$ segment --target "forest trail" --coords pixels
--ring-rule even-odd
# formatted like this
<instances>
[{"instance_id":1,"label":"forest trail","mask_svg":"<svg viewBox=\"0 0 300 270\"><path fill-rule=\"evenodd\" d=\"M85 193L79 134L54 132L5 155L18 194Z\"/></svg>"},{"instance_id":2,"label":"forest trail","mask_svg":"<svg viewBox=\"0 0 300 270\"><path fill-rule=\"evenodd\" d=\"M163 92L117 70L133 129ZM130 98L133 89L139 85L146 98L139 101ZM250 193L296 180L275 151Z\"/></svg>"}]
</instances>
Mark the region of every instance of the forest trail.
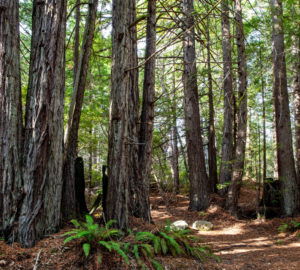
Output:
<instances>
[{"instance_id":1,"label":"forest trail","mask_svg":"<svg viewBox=\"0 0 300 270\"><path fill-rule=\"evenodd\" d=\"M255 219L251 219L237 220L221 207L223 203L221 198L216 195L213 196L211 205L207 211L203 212L188 212L188 199L181 195L164 199L169 201L168 212L161 197L152 197L151 201L153 205L157 205L158 209L152 211L153 218L156 223L167 220L173 222L177 220L185 220L191 226L194 221L199 220L207 220L214 224L213 230L209 231L193 232L201 236L203 242L211 247L215 254L221 258L222 262L217 262L211 259L201 265L189 268L187 269L224 270L231 270L235 269L244 270L252 269L259 270L285 270L300 269L300 238L296 236L300 232L288 233L280 233L277 228L283 223L288 223L292 220L300 223L300 217L290 218L275 218L264 221L259 221ZM238 204L246 211L255 210L256 205L256 191L251 188L242 188L241 199Z\"/></svg>"},{"instance_id":2,"label":"forest trail","mask_svg":"<svg viewBox=\"0 0 300 270\"><path fill-rule=\"evenodd\" d=\"M168 270L192 269L209 270L287 270L300 269L300 238L296 236L300 231L294 232L279 233L278 228L283 222L288 223L292 220L300 222L300 217L290 218L275 218L261 222L255 219L249 219L237 220L222 208L224 201L217 195L212 196L211 204L207 211L199 212L188 212L188 198L182 195L175 195L166 193L163 197L158 194L152 194L151 199L152 215L155 225L146 224L139 219L131 218L131 228L143 231L152 231L167 221L173 222L179 220L184 220L191 226L195 220L207 220L214 224L213 230L199 232L192 230L193 234L198 234L202 239L204 245L208 245L213 251L217 255L221 258L222 262L218 262L212 258L203 262L181 257L169 257L157 258ZM95 263L95 256L86 260L82 252L81 244L77 242L70 242L67 246L63 245L63 233L71 229L69 227L40 241L34 248L28 249L21 248L19 244L8 245L0 240L0 269L22 269L26 270L33 269L35 265L40 269L71 269L125 269L129 270L137 268L114 267L113 263L120 260L116 257L105 256L100 268ZM255 209L256 191L252 188L242 188L241 199L238 204L245 210Z\"/></svg>"}]
</instances>

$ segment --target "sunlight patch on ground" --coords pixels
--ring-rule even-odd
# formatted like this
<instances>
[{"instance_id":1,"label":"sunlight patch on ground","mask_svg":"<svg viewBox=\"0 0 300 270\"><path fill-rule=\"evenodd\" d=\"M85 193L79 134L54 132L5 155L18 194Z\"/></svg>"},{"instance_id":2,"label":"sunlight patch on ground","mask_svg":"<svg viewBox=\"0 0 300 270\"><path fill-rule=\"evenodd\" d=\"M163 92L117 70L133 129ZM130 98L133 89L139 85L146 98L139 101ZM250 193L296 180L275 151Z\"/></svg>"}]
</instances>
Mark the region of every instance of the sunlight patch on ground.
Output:
<instances>
[{"instance_id":1,"label":"sunlight patch on ground","mask_svg":"<svg viewBox=\"0 0 300 270\"><path fill-rule=\"evenodd\" d=\"M262 248L236 248L238 249L228 250L222 251L222 250L218 253L224 255L227 254L236 254L251 252L265 250Z\"/></svg>"},{"instance_id":2,"label":"sunlight patch on ground","mask_svg":"<svg viewBox=\"0 0 300 270\"><path fill-rule=\"evenodd\" d=\"M234 226L230 227L226 227L222 229L209 231L200 231L199 233L203 235L212 235L210 236L219 235L232 235L243 234L244 232L244 224L237 224Z\"/></svg>"}]
</instances>

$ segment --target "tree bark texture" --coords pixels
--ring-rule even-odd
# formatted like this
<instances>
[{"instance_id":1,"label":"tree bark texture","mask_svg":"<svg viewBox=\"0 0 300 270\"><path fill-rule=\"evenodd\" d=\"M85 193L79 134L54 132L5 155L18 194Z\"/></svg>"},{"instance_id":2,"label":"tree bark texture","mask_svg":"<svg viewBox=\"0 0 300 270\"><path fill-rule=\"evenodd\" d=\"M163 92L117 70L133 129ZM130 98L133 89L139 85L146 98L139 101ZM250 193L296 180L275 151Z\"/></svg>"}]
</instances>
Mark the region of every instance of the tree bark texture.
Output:
<instances>
[{"instance_id":1,"label":"tree bark texture","mask_svg":"<svg viewBox=\"0 0 300 270\"><path fill-rule=\"evenodd\" d=\"M293 86L294 96L295 102L294 100L295 110L295 138L296 164L298 183L298 189L300 189L300 37L299 37L297 38L296 39L296 46L295 53L295 57L296 61L294 69L294 75Z\"/></svg>"},{"instance_id":2,"label":"tree bark texture","mask_svg":"<svg viewBox=\"0 0 300 270\"><path fill-rule=\"evenodd\" d=\"M139 100L138 77L138 69L136 68L138 64L137 51L137 41L136 18L136 2L131 0L129 1L127 23L129 34L129 61L128 66L130 78L128 82L129 86L128 105L129 126L128 127L128 154L129 190L130 188L129 197L129 210L130 214L136 216L147 215L147 212L143 213L140 208L143 207L143 194L139 194L142 192L143 188L141 180L141 174L139 166L139 137L138 133L139 113Z\"/></svg>"},{"instance_id":3,"label":"tree bark texture","mask_svg":"<svg viewBox=\"0 0 300 270\"><path fill-rule=\"evenodd\" d=\"M141 116L139 136L139 163L141 175L141 186L139 196L141 197L139 215L141 217L146 221L151 222L149 195L149 189L152 165L153 130L154 114L155 88L155 74L156 58L152 57L145 65L143 91L143 102ZM148 59L156 50L156 0L148 0L147 34L146 35L146 50L145 59Z\"/></svg>"},{"instance_id":4,"label":"tree bark texture","mask_svg":"<svg viewBox=\"0 0 300 270\"><path fill-rule=\"evenodd\" d=\"M290 118L289 101L287 87L286 67L284 43L284 37L282 17L282 5L280 0L270 0L272 23L272 40L273 62L273 94L275 114L277 146L278 164L279 179L281 182L281 187L283 195L282 209L284 214L288 216L295 214L298 209L298 192L295 165L293 153L292 142L291 123Z\"/></svg>"},{"instance_id":5,"label":"tree bark texture","mask_svg":"<svg viewBox=\"0 0 300 270\"><path fill-rule=\"evenodd\" d=\"M19 232L18 239L23 246L29 247L33 246L35 242L47 234L53 233L58 229L60 224L62 181L63 145L63 126L64 104L65 62L64 54L65 46L66 18L66 12L67 0L53 1L47 0L43 2L36 0L33 3L32 39L29 82L26 111L24 157L24 166L23 170L25 198L24 199L19 220Z\"/></svg>"},{"instance_id":6,"label":"tree bark texture","mask_svg":"<svg viewBox=\"0 0 300 270\"><path fill-rule=\"evenodd\" d=\"M231 181L232 171L233 145L233 96L232 73L231 43L230 27L229 18L229 0L223 0L222 5L222 38L223 62L223 80L224 102L224 109L223 130L222 151L222 155L220 171L220 177L219 182L221 185L225 185ZM221 196L227 193L228 188L224 187L220 191Z\"/></svg>"},{"instance_id":7,"label":"tree bark texture","mask_svg":"<svg viewBox=\"0 0 300 270\"><path fill-rule=\"evenodd\" d=\"M74 166L77 155L78 137L78 132L82 106L86 84L87 75L89 67L89 62L93 41L94 34L98 0L89 0L89 5L85 28L82 43L80 56L77 70L76 79L74 84L73 93L69 114L68 122L65 133L65 145L63 171L63 185L62 208L62 215L64 219L68 219L72 218L78 214L80 215L80 207L76 201L75 186L75 177Z\"/></svg>"},{"instance_id":8,"label":"tree bark texture","mask_svg":"<svg viewBox=\"0 0 300 270\"><path fill-rule=\"evenodd\" d=\"M233 165L232 180L229 190L227 200L227 207L232 214L237 214L237 209L238 199L242 182L242 178L244 173L244 169L245 153L247 134L247 76L246 61L245 42L243 26L242 13L241 0L236 0L235 5L236 36L238 59L238 87L237 112L237 135L235 149L235 157Z\"/></svg>"},{"instance_id":9,"label":"tree bark texture","mask_svg":"<svg viewBox=\"0 0 300 270\"><path fill-rule=\"evenodd\" d=\"M207 38L207 53L208 75L208 86L209 90L208 94L209 100L209 124L208 137L209 135L208 142L208 155L209 175L210 191L212 192L216 192L217 190L218 175L217 174L217 163L216 152L217 152L215 143L215 129L214 120L215 114L213 100L213 86L211 68L211 54L210 41L209 22L209 18L207 18L207 28L206 32Z\"/></svg>"},{"instance_id":10,"label":"tree bark texture","mask_svg":"<svg viewBox=\"0 0 300 270\"><path fill-rule=\"evenodd\" d=\"M128 103L130 92L130 82L131 78L128 69L130 67L131 45L128 23L129 10L128 8L131 0L113 0L112 5L112 57L111 80L111 95L110 116L108 162L108 192L106 202L106 209L105 216L106 220L112 219L116 220L120 229L126 229L128 226L128 200L129 196L128 191L129 171L128 167L129 151L128 149L129 145L128 135L129 127L129 113Z\"/></svg>"},{"instance_id":11,"label":"tree bark texture","mask_svg":"<svg viewBox=\"0 0 300 270\"><path fill-rule=\"evenodd\" d=\"M178 160L179 156L178 143L177 119L177 112L176 107L177 109L176 95L176 91L175 93L176 86L175 73L173 73L173 89L174 93L172 99L172 110L171 114L172 122L170 134L171 142L171 159L170 157L172 180L173 178L174 192L175 194L179 194L179 187L180 183L179 174L179 165Z\"/></svg>"},{"instance_id":12,"label":"tree bark texture","mask_svg":"<svg viewBox=\"0 0 300 270\"><path fill-rule=\"evenodd\" d=\"M76 18L75 27L74 46L74 58L73 75L74 79L73 80L73 84L75 85L76 78L78 66L79 64L79 56L80 38L80 21L81 17L80 10L80 0L76 0Z\"/></svg>"},{"instance_id":13,"label":"tree bark texture","mask_svg":"<svg viewBox=\"0 0 300 270\"><path fill-rule=\"evenodd\" d=\"M263 184L265 180L267 173L267 168L266 149L266 116L265 97L265 89L263 71L262 61L261 48L260 50L260 60L261 78L261 85L262 103L262 109L263 127Z\"/></svg>"},{"instance_id":14,"label":"tree bark texture","mask_svg":"<svg viewBox=\"0 0 300 270\"><path fill-rule=\"evenodd\" d=\"M184 87L184 110L185 116L186 138L188 158L189 175L190 185L190 200L189 209L198 211L206 209L209 204L209 191L208 178L206 172L202 136L202 131L200 119L199 103L198 98L197 77L196 60L195 43L194 22L193 13L194 11L193 0L183 0L184 23L185 31L183 39L184 69L183 77Z\"/></svg>"},{"instance_id":15,"label":"tree bark texture","mask_svg":"<svg viewBox=\"0 0 300 270\"><path fill-rule=\"evenodd\" d=\"M1 2L0 11L0 232L5 238L13 241L12 234L14 223L17 221L19 205L22 198L22 173L21 169L22 149L22 120L21 97L20 62L19 14L19 0L7 0Z\"/></svg>"}]
</instances>

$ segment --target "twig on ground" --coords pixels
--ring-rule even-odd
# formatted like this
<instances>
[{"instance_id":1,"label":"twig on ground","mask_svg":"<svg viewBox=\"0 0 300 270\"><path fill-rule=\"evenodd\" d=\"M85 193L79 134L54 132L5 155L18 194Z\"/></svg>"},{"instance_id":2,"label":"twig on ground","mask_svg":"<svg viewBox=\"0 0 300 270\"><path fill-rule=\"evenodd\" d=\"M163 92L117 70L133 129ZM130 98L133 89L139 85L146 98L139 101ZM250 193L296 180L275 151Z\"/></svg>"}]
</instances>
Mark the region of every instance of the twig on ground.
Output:
<instances>
[{"instance_id":1,"label":"twig on ground","mask_svg":"<svg viewBox=\"0 0 300 270\"><path fill-rule=\"evenodd\" d=\"M38 265L40 260L40 255L42 250L40 250L37 255L35 264L33 270L37 270L38 269Z\"/></svg>"}]
</instances>

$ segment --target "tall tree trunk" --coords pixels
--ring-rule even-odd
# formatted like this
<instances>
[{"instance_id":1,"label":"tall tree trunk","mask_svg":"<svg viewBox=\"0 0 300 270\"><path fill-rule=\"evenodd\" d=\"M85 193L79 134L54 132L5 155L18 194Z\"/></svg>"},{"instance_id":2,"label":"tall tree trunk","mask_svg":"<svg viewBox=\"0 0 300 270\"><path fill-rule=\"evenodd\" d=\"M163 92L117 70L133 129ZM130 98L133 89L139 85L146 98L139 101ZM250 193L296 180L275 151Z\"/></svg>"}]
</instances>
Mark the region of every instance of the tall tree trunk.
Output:
<instances>
[{"instance_id":1,"label":"tall tree trunk","mask_svg":"<svg viewBox=\"0 0 300 270\"><path fill-rule=\"evenodd\" d=\"M206 172L202 136L202 132L200 118L199 104L197 82L196 56L195 47L194 19L193 16L194 9L193 0L183 0L184 24L185 30L183 43L184 65L183 81L184 85L184 110L185 116L186 138L188 157L190 188L190 200L189 209L198 211L206 209L209 204L209 191L208 178Z\"/></svg>"},{"instance_id":2,"label":"tall tree trunk","mask_svg":"<svg viewBox=\"0 0 300 270\"><path fill-rule=\"evenodd\" d=\"M143 92L143 102L141 116L141 120L139 138L139 163L141 175L141 188L140 193L141 199L139 212L139 216L147 221L151 221L149 199L149 188L152 164L153 131L154 113L155 89L155 70L156 58L152 57L145 65ZM146 37L146 53L145 58L147 59L155 53L156 49L156 0L148 0L147 34Z\"/></svg>"},{"instance_id":3,"label":"tall tree trunk","mask_svg":"<svg viewBox=\"0 0 300 270\"><path fill-rule=\"evenodd\" d=\"M219 182L221 185L225 185L231 181L232 171L233 145L233 96L232 73L231 43L230 29L229 16L229 0L222 0L222 38L223 60L223 75L224 107L223 135L222 146L222 157L220 171L220 177ZM225 195L227 192L227 188L225 187L220 190L220 195Z\"/></svg>"},{"instance_id":4,"label":"tall tree trunk","mask_svg":"<svg viewBox=\"0 0 300 270\"><path fill-rule=\"evenodd\" d=\"M22 150L22 118L21 95L20 62L19 14L19 0L7 0L0 2L0 214L0 236L2 233L6 240L12 240L12 232L14 225L18 218L19 205L22 198L22 172L21 168Z\"/></svg>"},{"instance_id":5,"label":"tall tree trunk","mask_svg":"<svg viewBox=\"0 0 300 270\"><path fill-rule=\"evenodd\" d=\"M58 230L60 224L62 185L63 139L64 95L65 73L65 59L64 55L66 26L66 14L67 0L53 1L48 0L44 1L34 0L33 5L32 38L29 83L27 97L25 125L24 162L23 172L25 197L22 206L19 221L19 228L18 239L23 246L30 247L38 240L46 234L52 233Z\"/></svg>"},{"instance_id":6,"label":"tall tree trunk","mask_svg":"<svg viewBox=\"0 0 300 270\"><path fill-rule=\"evenodd\" d=\"M75 84L76 78L78 66L79 64L79 56L80 38L80 22L81 18L80 9L80 0L76 0L76 17L75 27L74 46L74 51L73 76L73 87Z\"/></svg>"},{"instance_id":7,"label":"tall tree trunk","mask_svg":"<svg viewBox=\"0 0 300 270\"><path fill-rule=\"evenodd\" d=\"M65 148L64 153L63 176L63 185L62 208L62 215L64 219L70 219L80 213L80 208L76 201L75 186L75 160L77 156L78 136L78 132L80 121L81 112L85 89L90 57L93 41L95 26L97 8L98 4L98 0L89 0L89 5L85 28L82 43L81 50L76 77L73 89L73 94L69 114L68 122L65 133L65 138L64 142Z\"/></svg>"},{"instance_id":8,"label":"tall tree trunk","mask_svg":"<svg viewBox=\"0 0 300 270\"><path fill-rule=\"evenodd\" d=\"M131 62L131 45L128 21L129 12L128 8L131 0L113 0L112 5L112 58L111 81L111 95L110 118L108 157L108 190L106 202L106 209L105 216L107 220L113 219L117 221L119 228L124 229L128 227L128 189L129 173L128 164L129 142L128 138L129 126L129 114L128 103L130 92L131 76L128 70Z\"/></svg>"},{"instance_id":9,"label":"tall tree trunk","mask_svg":"<svg viewBox=\"0 0 300 270\"><path fill-rule=\"evenodd\" d=\"M207 53L208 75L208 86L209 90L208 94L209 100L209 124L208 137L209 135L208 142L208 155L209 175L210 191L212 192L216 192L217 190L217 181L218 183L217 167L216 148L215 141L215 129L214 120L215 114L213 100L213 86L212 82L211 63L210 35L209 26L209 16L207 19L207 29L206 33L207 37Z\"/></svg>"},{"instance_id":10,"label":"tall tree trunk","mask_svg":"<svg viewBox=\"0 0 300 270\"><path fill-rule=\"evenodd\" d=\"M270 0L272 23L272 39L273 61L273 94L275 114L276 126L277 148L279 180L280 178L283 197L282 209L285 215L289 216L295 214L298 209L298 192L294 158L293 154L290 115L288 94L287 87L286 69L283 28L282 15L282 5L280 0Z\"/></svg>"},{"instance_id":11,"label":"tall tree trunk","mask_svg":"<svg viewBox=\"0 0 300 270\"><path fill-rule=\"evenodd\" d=\"M295 57L296 61L294 69L295 69L294 74L293 87L295 103L294 102L295 108L295 139L296 159L296 164L298 183L298 188L300 188L300 37L299 37L294 41L296 41L295 50Z\"/></svg>"},{"instance_id":12,"label":"tall tree trunk","mask_svg":"<svg viewBox=\"0 0 300 270\"><path fill-rule=\"evenodd\" d=\"M136 68L138 64L137 51L137 41L136 18L136 2L131 0L129 1L127 22L129 33L129 42L130 40L129 49L129 75L130 79L128 82L129 86L128 107L129 122L128 131L128 151L129 190L129 211L131 215L138 216L148 215L140 209L145 205L143 200L145 199L141 193L143 190L141 179L141 173L139 167L139 137L138 133L139 113L139 100L138 77L138 69Z\"/></svg>"},{"instance_id":13,"label":"tall tree trunk","mask_svg":"<svg viewBox=\"0 0 300 270\"><path fill-rule=\"evenodd\" d=\"M262 58L261 49L260 50L260 63L261 81L261 85L262 103L262 109L263 127L263 184L266 178L267 170L266 151L266 117L265 98L265 90L263 74Z\"/></svg>"},{"instance_id":14,"label":"tall tree trunk","mask_svg":"<svg viewBox=\"0 0 300 270\"><path fill-rule=\"evenodd\" d=\"M176 91L175 93L176 86L175 73L173 73L173 91L174 91L172 99L172 110L171 114L172 122L170 134L171 142L171 157L170 161L171 165L171 171L174 187L174 193L177 194L179 193L179 183L180 185L179 176L179 167L178 160L179 156L178 145L178 141L177 120L177 113L176 106L177 108L176 95Z\"/></svg>"},{"instance_id":15,"label":"tall tree trunk","mask_svg":"<svg viewBox=\"0 0 300 270\"><path fill-rule=\"evenodd\" d=\"M174 192L175 194L179 194L179 187L180 183L179 178L179 170L178 159L179 155L178 148L177 129L176 122L176 117L174 122L174 119L172 124L171 131L171 147L172 151L171 160L171 171L174 187Z\"/></svg>"},{"instance_id":16,"label":"tall tree trunk","mask_svg":"<svg viewBox=\"0 0 300 270\"><path fill-rule=\"evenodd\" d=\"M237 24L236 29L237 48L238 56L238 84L237 123L237 135L235 149L235 159L233 165L232 181L229 190L227 200L227 206L229 210L232 214L237 214L237 206L240 188L244 171L245 151L246 146L247 130L247 79L246 60L245 43L243 26L242 15L241 0L236 0L235 3L235 19Z\"/></svg>"}]
</instances>

